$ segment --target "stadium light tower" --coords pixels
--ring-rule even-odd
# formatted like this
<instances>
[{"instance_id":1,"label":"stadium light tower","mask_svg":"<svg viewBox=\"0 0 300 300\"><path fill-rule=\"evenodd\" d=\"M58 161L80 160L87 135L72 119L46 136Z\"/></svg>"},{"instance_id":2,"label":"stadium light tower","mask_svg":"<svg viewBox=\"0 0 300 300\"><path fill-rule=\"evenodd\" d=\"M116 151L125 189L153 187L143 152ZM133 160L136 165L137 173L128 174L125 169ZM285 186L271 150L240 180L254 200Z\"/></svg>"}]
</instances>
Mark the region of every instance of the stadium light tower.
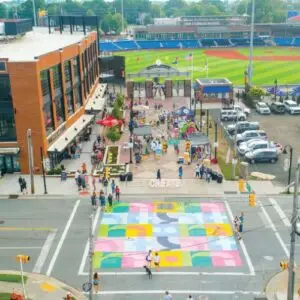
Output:
<instances>
[{"instance_id":1,"label":"stadium light tower","mask_svg":"<svg viewBox=\"0 0 300 300\"><path fill-rule=\"evenodd\" d=\"M255 0L252 0L252 4L251 21L251 26L250 43L249 59L248 72L248 83L250 87L252 84L253 66L253 48L254 32L254 28L255 10Z\"/></svg>"}]
</instances>

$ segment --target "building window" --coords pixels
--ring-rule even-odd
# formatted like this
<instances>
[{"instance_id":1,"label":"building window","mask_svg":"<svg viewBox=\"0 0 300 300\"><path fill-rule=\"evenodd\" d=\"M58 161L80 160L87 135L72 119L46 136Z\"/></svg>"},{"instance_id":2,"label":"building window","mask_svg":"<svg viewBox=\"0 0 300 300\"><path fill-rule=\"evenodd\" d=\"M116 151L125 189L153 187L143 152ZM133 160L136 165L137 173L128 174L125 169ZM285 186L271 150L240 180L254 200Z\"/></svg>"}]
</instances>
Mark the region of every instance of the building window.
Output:
<instances>
[{"instance_id":1,"label":"building window","mask_svg":"<svg viewBox=\"0 0 300 300\"><path fill-rule=\"evenodd\" d=\"M13 112L9 113L1 113L0 116L0 141L16 141L16 131L14 117Z\"/></svg>"},{"instance_id":2,"label":"building window","mask_svg":"<svg viewBox=\"0 0 300 300\"><path fill-rule=\"evenodd\" d=\"M68 114L69 116L73 114L74 112L74 107L73 96L73 92L71 91L67 93L66 94L67 106L68 110Z\"/></svg>"},{"instance_id":3,"label":"building window","mask_svg":"<svg viewBox=\"0 0 300 300\"><path fill-rule=\"evenodd\" d=\"M73 61L74 77L75 75L74 82L76 85L79 81L80 83L80 60L79 56L78 56L74 58Z\"/></svg>"},{"instance_id":4,"label":"building window","mask_svg":"<svg viewBox=\"0 0 300 300\"><path fill-rule=\"evenodd\" d=\"M50 95L47 95L43 97L43 108L44 122L47 136L51 134L54 130L54 123L53 110L52 103Z\"/></svg>"},{"instance_id":5,"label":"building window","mask_svg":"<svg viewBox=\"0 0 300 300\"><path fill-rule=\"evenodd\" d=\"M4 62L0 62L0 71L6 71L6 63Z\"/></svg>"},{"instance_id":6,"label":"building window","mask_svg":"<svg viewBox=\"0 0 300 300\"><path fill-rule=\"evenodd\" d=\"M44 70L40 72L40 76L42 91L43 96L50 94L50 85L49 70Z\"/></svg>"},{"instance_id":7,"label":"building window","mask_svg":"<svg viewBox=\"0 0 300 300\"><path fill-rule=\"evenodd\" d=\"M83 105L82 100L81 86L79 83L74 89L76 104L75 102L76 106L76 110L82 106Z\"/></svg>"},{"instance_id":8,"label":"building window","mask_svg":"<svg viewBox=\"0 0 300 300\"><path fill-rule=\"evenodd\" d=\"M53 77L53 81L55 92L55 96L61 95L62 93L62 77L61 70L61 66L60 64L51 68L52 70Z\"/></svg>"},{"instance_id":9,"label":"building window","mask_svg":"<svg viewBox=\"0 0 300 300\"><path fill-rule=\"evenodd\" d=\"M56 117L58 125L58 126L62 124L65 120L65 116L64 103L63 95L60 95L55 97L56 111Z\"/></svg>"},{"instance_id":10,"label":"building window","mask_svg":"<svg viewBox=\"0 0 300 300\"><path fill-rule=\"evenodd\" d=\"M71 65L71 61L65 61L64 64L64 72L65 78L66 88L70 88L72 84L72 78Z\"/></svg>"}]
</instances>

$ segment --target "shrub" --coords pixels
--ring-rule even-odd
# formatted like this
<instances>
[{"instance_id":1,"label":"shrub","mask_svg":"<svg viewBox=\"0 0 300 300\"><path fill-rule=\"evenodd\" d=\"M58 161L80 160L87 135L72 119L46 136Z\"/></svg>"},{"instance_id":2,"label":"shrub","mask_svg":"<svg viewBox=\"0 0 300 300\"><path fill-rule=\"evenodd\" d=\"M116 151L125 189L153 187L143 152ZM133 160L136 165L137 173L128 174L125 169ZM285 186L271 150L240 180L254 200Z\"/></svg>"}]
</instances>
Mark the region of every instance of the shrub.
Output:
<instances>
[{"instance_id":1,"label":"shrub","mask_svg":"<svg viewBox=\"0 0 300 300\"><path fill-rule=\"evenodd\" d=\"M119 140L120 140L121 136L121 134L118 127L113 127L109 128L106 134L106 136L110 141L114 143L115 142Z\"/></svg>"}]
</instances>

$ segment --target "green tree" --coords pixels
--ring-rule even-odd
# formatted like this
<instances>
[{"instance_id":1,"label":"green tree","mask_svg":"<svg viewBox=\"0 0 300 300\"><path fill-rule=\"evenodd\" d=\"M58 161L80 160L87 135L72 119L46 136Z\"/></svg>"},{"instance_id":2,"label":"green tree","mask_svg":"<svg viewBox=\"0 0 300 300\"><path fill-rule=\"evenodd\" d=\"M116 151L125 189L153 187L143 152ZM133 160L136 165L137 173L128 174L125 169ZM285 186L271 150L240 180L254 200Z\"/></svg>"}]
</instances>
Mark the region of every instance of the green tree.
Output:
<instances>
[{"instance_id":1,"label":"green tree","mask_svg":"<svg viewBox=\"0 0 300 300\"><path fill-rule=\"evenodd\" d=\"M107 130L106 136L110 141L114 143L119 140L120 140L121 136L121 135L120 131L118 127L112 127Z\"/></svg>"},{"instance_id":2,"label":"green tree","mask_svg":"<svg viewBox=\"0 0 300 300\"><path fill-rule=\"evenodd\" d=\"M187 6L184 10L184 15L187 16L198 16L202 15L202 5L198 3L191 3L191 4Z\"/></svg>"},{"instance_id":3,"label":"green tree","mask_svg":"<svg viewBox=\"0 0 300 300\"><path fill-rule=\"evenodd\" d=\"M88 9L86 13L86 16L95 16L95 13L90 9Z\"/></svg>"},{"instance_id":4,"label":"green tree","mask_svg":"<svg viewBox=\"0 0 300 300\"><path fill-rule=\"evenodd\" d=\"M112 110L112 116L116 119L120 120L123 119L123 111L118 105L117 101L116 101Z\"/></svg>"},{"instance_id":5,"label":"green tree","mask_svg":"<svg viewBox=\"0 0 300 300\"><path fill-rule=\"evenodd\" d=\"M164 17L165 15L164 11L160 5L155 3L152 3L151 11L151 15L153 18L157 18Z\"/></svg>"},{"instance_id":6,"label":"green tree","mask_svg":"<svg viewBox=\"0 0 300 300\"><path fill-rule=\"evenodd\" d=\"M116 97L116 102L118 107L122 109L122 108L124 104L124 96L119 93L118 93Z\"/></svg>"},{"instance_id":7,"label":"green tree","mask_svg":"<svg viewBox=\"0 0 300 300\"><path fill-rule=\"evenodd\" d=\"M0 3L0 18L7 18L8 14L8 10L6 5L2 3Z\"/></svg>"},{"instance_id":8,"label":"green tree","mask_svg":"<svg viewBox=\"0 0 300 300\"><path fill-rule=\"evenodd\" d=\"M164 6L164 9L166 16L171 17L169 16L173 16L176 11L184 10L187 6L187 2L186 4L185 0L168 0Z\"/></svg>"},{"instance_id":9,"label":"green tree","mask_svg":"<svg viewBox=\"0 0 300 300\"><path fill-rule=\"evenodd\" d=\"M220 15L221 13L218 8L218 7L212 4L207 4L209 5L204 5L203 8L202 15L207 16L211 16Z\"/></svg>"}]
</instances>

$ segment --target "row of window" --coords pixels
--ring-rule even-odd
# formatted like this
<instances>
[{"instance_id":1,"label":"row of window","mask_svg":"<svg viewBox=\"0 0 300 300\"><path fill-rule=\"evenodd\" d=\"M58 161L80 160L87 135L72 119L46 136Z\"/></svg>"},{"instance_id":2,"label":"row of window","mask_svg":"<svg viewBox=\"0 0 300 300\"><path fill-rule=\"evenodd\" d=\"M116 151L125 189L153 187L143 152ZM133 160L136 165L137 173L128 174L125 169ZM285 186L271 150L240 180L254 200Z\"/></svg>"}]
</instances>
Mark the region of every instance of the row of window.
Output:
<instances>
[{"instance_id":1,"label":"row of window","mask_svg":"<svg viewBox=\"0 0 300 300\"><path fill-rule=\"evenodd\" d=\"M14 116L13 112L9 113L0 113L0 141L15 141L16 139L16 132Z\"/></svg>"},{"instance_id":2,"label":"row of window","mask_svg":"<svg viewBox=\"0 0 300 300\"><path fill-rule=\"evenodd\" d=\"M81 71L80 62L80 57L77 56L70 60L64 62L63 66L60 64L54 66L47 70L41 71L41 84L43 96L43 109L45 126L48 135L55 130L55 123L57 127L66 121L65 109L65 105L67 105L66 109L69 116L71 115L79 108L83 105L82 91L86 99L91 87L94 83L97 77L98 70L97 67L97 44L96 43L91 44L82 55L82 69L84 76L82 82L80 78ZM50 73L50 69L53 76L53 83L54 95L51 94ZM64 103L63 86L63 79L62 72L64 72L64 79L66 103ZM54 100L55 106L52 103L52 97ZM56 117L56 123L54 120L54 114ZM55 107L55 115L54 113L54 106Z\"/></svg>"}]
</instances>

